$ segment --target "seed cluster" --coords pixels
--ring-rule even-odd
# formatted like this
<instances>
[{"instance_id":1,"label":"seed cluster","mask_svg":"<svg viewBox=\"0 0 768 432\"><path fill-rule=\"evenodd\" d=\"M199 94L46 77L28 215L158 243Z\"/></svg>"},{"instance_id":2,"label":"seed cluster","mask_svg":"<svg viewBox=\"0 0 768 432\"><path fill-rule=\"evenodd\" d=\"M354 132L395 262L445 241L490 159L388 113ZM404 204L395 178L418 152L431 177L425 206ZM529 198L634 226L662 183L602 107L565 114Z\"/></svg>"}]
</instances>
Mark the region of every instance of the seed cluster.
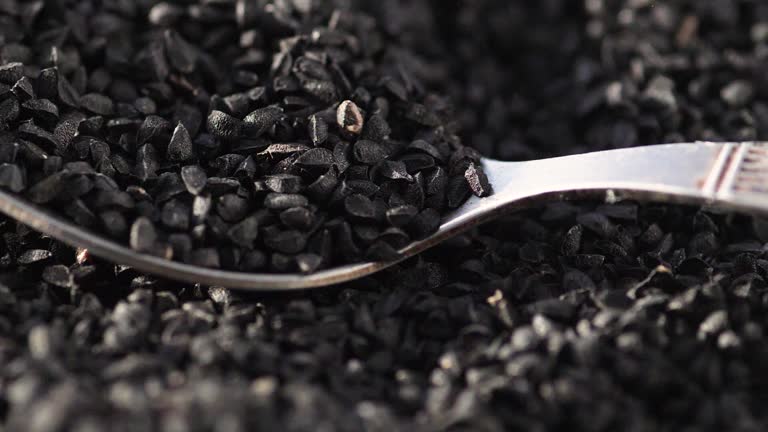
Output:
<instances>
[{"instance_id":1,"label":"seed cluster","mask_svg":"<svg viewBox=\"0 0 768 432\"><path fill-rule=\"evenodd\" d=\"M80 225L130 245L134 250L201 266L247 271L306 272L354 261L395 259L398 249L437 230L441 214L462 204L473 192L481 197L491 193L477 153L461 144L448 104L411 74L410 52L386 41L372 18L326 2L296 2L218 1L195 4L134 2L80 3L72 13L62 13L54 6L22 9L3 15L8 24L0 69L0 186L65 215Z\"/></svg>"},{"instance_id":2,"label":"seed cluster","mask_svg":"<svg viewBox=\"0 0 768 432\"><path fill-rule=\"evenodd\" d=\"M554 204L501 218L375 276L327 289L291 294L248 294L215 287L174 283L101 262L6 219L0 219L0 416L6 429L16 431L177 430L402 431L424 430L473 431L760 431L768 427L765 409L768 315L768 224L765 220L677 206L577 202ZM768 104L760 65L764 59L768 13L760 1L668 0L424 1L376 0L356 5L384 28L387 41L397 41L418 55L414 76L460 101L455 109L473 143L486 136L488 153L510 158L535 157L628 145L623 128L638 130L638 144L717 137L768 139L763 105ZM198 10L230 4L225 0L158 4L149 16L159 21L184 16L189 5ZM0 1L0 15L13 8L16 35L25 34L23 18L37 3ZM180 172L185 191L208 187L193 167ZM649 106L640 95L616 90L650 87L652 97L675 104ZM588 115L569 108L592 93L600 102ZM308 121L309 136L323 136L324 125L335 128L337 111L323 123ZM268 1L271 10L316 5L316 1ZM733 109L722 95L746 97L744 105ZM269 180L291 194L297 180ZM408 220L407 208L392 213L392 220ZM515 133L502 141L504 120ZM112 15L120 1L102 1ZM234 32L234 25L217 32Z\"/></svg>"},{"instance_id":3,"label":"seed cluster","mask_svg":"<svg viewBox=\"0 0 768 432\"><path fill-rule=\"evenodd\" d=\"M498 0L413 2L403 13L392 12L401 1L382 1L371 7L387 15L386 31L399 35L412 49L429 58L427 75L443 83L442 89L455 103L466 141L486 156L507 160L522 160L641 145L697 140L728 140L745 141L768 138L768 105L762 76L768 39L768 4L748 0L706 1L595 0L531 2L503 2Z\"/></svg>"}]
</instances>

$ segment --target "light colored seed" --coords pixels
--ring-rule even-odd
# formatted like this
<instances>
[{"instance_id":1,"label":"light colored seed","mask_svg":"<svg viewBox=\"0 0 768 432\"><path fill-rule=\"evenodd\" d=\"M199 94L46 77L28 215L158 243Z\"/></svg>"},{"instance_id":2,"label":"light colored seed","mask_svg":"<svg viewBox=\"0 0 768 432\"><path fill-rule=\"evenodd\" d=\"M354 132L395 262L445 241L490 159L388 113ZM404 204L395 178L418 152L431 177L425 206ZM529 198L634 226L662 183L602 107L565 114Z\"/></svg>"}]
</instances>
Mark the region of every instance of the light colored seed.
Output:
<instances>
[{"instance_id":1,"label":"light colored seed","mask_svg":"<svg viewBox=\"0 0 768 432\"><path fill-rule=\"evenodd\" d=\"M363 118L359 108L355 103L349 100L344 100L339 106L337 110L337 123L342 129L354 134L358 134L362 131L363 125Z\"/></svg>"}]
</instances>

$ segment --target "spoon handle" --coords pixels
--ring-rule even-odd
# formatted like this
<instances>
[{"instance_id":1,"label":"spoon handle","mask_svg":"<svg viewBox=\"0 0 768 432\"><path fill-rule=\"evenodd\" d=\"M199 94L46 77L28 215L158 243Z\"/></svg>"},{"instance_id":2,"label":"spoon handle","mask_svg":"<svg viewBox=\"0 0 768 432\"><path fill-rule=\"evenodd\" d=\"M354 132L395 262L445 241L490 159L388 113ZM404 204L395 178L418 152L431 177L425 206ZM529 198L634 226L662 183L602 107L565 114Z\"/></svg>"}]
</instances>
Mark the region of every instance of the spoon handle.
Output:
<instances>
[{"instance_id":1,"label":"spoon handle","mask_svg":"<svg viewBox=\"0 0 768 432\"><path fill-rule=\"evenodd\" d=\"M560 199L590 195L603 195L608 202L623 199L634 199L707 205L754 213L768 213L768 143L716 143L694 143L661 145L606 151L526 162L515 163L486 160L484 166L496 193L493 199L474 202L474 212L485 212L524 199L529 200L558 194Z\"/></svg>"}]
</instances>

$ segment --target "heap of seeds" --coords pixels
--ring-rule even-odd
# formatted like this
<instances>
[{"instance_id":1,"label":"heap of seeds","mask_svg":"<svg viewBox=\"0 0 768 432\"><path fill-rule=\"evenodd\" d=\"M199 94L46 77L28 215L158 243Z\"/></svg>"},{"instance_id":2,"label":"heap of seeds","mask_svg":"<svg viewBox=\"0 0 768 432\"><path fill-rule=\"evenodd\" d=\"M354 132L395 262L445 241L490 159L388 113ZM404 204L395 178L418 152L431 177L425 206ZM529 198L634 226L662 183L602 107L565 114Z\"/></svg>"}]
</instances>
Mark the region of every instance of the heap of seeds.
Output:
<instances>
[{"instance_id":1,"label":"heap of seeds","mask_svg":"<svg viewBox=\"0 0 768 432\"><path fill-rule=\"evenodd\" d=\"M553 204L504 217L373 276L343 285L296 293L248 293L164 280L96 259L0 217L0 428L19 432L164 431L527 431L767 431L768 357L768 225L765 220L674 205L574 202ZM387 44L401 42L418 55L413 74L431 87L448 89L453 98L468 141L504 158L531 158L633 144L702 139L768 139L768 94L764 76L768 47L768 3L754 0L432 0L372 0L363 2L385 31ZM20 53L34 40L54 40L27 16L44 2L0 0L0 53ZM210 8L221 8L228 0L190 0L160 4L151 17L206 17L196 33L215 39L227 37L237 26L217 26ZM84 13L104 7L107 13L94 22L111 24L121 5L150 4L151 0L46 1L45 8L61 3ZM262 1L278 12L291 5L318 5L312 0ZM87 26L77 25L65 31L80 32Z\"/></svg>"},{"instance_id":2,"label":"heap of seeds","mask_svg":"<svg viewBox=\"0 0 768 432\"><path fill-rule=\"evenodd\" d=\"M490 192L476 152L462 145L446 101L414 78L409 53L386 41L373 18L334 5L330 2L296 2L220 1L188 5L184 2L142 2L78 3L70 13L52 5L22 8L7 14L0 68L0 186L70 218L79 225L125 243L136 251L207 267L266 272L306 272L354 261L394 259L398 249L437 230L442 214L461 205L473 191L481 196Z\"/></svg>"}]
</instances>

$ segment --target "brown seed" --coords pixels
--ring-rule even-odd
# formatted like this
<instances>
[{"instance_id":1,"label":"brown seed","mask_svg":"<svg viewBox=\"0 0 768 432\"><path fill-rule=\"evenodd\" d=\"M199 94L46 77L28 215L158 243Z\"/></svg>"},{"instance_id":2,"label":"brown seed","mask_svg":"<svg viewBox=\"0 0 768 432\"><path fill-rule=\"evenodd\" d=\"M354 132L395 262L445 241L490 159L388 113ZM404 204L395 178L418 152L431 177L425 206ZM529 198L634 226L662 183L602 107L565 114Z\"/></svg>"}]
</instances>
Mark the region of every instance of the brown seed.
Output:
<instances>
[{"instance_id":1,"label":"brown seed","mask_svg":"<svg viewBox=\"0 0 768 432\"><path fill-rule=\"evenodd\" d=\"M90 260L90 255L88 250L84 248L77 248L76 255L76 262L79 264L83 264Z\"/></svg>"},{"instance_id":2,"label":"brown seed","mask_svg":"<svg viewBox=\"0 0 768 432\"><path fill-rule=\"evenodd\" d=\"M363 128L363 117L357 105L353 102L349 100L344 100L339 106L337 110L337 124L345 131L355 134L359 134Z\"/></svg>"}]
</instances>

